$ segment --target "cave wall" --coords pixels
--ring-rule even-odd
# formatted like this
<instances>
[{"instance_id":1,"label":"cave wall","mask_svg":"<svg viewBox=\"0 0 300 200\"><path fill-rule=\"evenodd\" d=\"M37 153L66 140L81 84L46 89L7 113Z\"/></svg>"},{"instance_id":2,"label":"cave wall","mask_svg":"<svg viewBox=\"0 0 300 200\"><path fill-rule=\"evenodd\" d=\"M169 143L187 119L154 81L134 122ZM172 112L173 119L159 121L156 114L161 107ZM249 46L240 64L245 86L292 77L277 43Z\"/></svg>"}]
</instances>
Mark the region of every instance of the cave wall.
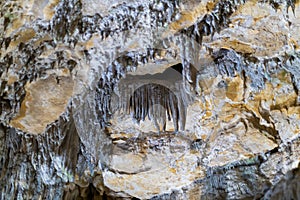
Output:
<instances>
[{"instance_id":1,"label":"cave wall","mask_svg":"<svg viewBox=\"0 0 300 200\"><path fill-rule=\"evenodd\" d=\"M8 0L0 2L0 149L0 199L214 199L299 199L300 123L300 39L300 5L298 0L271 0L267 1L243 0L201 0L150 1L135 0L125 1L67 0L33 1Z\"/></svg>"}]
</instances>

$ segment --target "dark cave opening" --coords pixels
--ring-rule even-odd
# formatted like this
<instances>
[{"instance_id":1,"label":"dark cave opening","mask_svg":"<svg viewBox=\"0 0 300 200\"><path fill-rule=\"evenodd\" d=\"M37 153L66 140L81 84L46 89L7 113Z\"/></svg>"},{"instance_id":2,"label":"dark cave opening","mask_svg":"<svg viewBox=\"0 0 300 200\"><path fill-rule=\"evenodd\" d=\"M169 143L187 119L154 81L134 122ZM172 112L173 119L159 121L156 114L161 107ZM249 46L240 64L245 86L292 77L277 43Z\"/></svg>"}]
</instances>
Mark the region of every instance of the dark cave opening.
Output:
<instances>
[{"instance_id":1,"label":"dark cave opening","mask_svg":"<svg viewBox=\"0 0 300 200\"><path fill-rule=\"evenodd\" d=\"M181 63L179 63L170 67L171 68L175 70L181 74L182 76L183 67Z\"/></svg>"}]
</instances>

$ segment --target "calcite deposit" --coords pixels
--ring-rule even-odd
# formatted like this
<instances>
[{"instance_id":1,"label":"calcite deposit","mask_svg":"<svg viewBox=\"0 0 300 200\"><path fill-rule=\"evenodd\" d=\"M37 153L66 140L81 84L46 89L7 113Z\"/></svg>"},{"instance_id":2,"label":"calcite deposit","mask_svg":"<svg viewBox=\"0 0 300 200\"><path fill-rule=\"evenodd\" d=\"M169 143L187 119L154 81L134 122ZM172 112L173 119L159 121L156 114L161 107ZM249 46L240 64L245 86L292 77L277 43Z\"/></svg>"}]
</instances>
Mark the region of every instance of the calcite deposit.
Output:
<instances>
[{"instance_id":1,"label":"calcite deposit","mask_svg":"<svg viewBox=\"0 0 300 200\"><path fill-rule=\"evenodd\" d=\"M117 0L63 0L35 1L7 0L0 3L0 199L183 199L300 199L300 2L296 0L146 0L121 1Z\"/></svg>"}]
</instances>

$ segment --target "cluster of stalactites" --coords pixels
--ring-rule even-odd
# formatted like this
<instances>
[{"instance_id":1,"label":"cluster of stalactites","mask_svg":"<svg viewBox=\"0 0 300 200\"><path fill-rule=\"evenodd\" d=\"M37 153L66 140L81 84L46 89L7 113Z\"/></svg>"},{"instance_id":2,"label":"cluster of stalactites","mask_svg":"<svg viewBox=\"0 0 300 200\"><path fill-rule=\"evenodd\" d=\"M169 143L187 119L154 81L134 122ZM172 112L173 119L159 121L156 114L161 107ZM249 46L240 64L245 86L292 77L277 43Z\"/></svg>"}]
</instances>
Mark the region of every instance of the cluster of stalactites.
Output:
<instances>
[{"instance_id":1,"label":"cluster of stalactites","mask_svg":"<svg viewBox=\"0 0 300 200\"><path fill-rule=\"evenodd\" d=\"M295 5L297 1L298 0L262 0L262 2L266 3L266 2L270 4L275 10L278 10L284 3L285 5L287 13L290 7L291 7L293 13L295 14Z\"/></svg>"},{"instance_id":2,"label":"cluster of stalactites","mask_svg":"<svg viewBox=\"0 0 300 200\"><path fill-rule=\"evenodd\" d=\"M98 13L93 16L82 16L82 18L79 22L79 31L82 36L82 39L85 40L89 39L94 33L99 33L102 39L104 39L115 34L126 31L133 30L142 29L146 27L151 28L163 27L175 20L176 16L179 12L179 1L177 0L173 1L164 0L158 1L149 2L141 4L124 4L110 10L110 14L107 16L102 16Z\"/></svg>"},{"instance_id":3,"label":"cluster of stalactites","mask_svg":"<svg viewBox=\"0 0 300 200\"><path fill-rule=\"evenodd\" d=\"M146 117L154 122L155 125L159 132L162 126L162 130L165 131L166 129L166 118L170 121L172 117L175 131L178 131L178 122L180 117L179 113L180 109L180 104L175 94L169 89L164 86L157 84L151 83L153 84L146 84L135 90L133 94L130 99L128 110L131 114L134 119L139 123L141 120L145 122Z\"/></svg>"},{"instance_id":4,"label":"cluster of stalactites","mask_svg":"<svg viewBox=\"0 0 300 200\"><path fill-rule=\"evenodd\" d=\"M169 119L171 115L174 123L174 129L178 130L178 120L182 121L180 124L181 129L184 129L185 119L185 111L182 107L186 107L182 103L178 104L178 97L185 102L189 101L188 95L181 94L184 90L181 83L180 89L176 90L178 94L174 94L167 88L158 87L151 90L152 87L148 86L143 89L138 89L129 94L134 94L131 100L131 103L126 102L130 98L120 98L119 102L114 103L114 107L128 111L129 107L134 112L133 117L136 121L145 120L146 115L153 120L157 116L162 119L162 114L155 113L149 110L151 106L159 96L164 96L164 103L160 102L155 103L163 106ZM144 64L150 61L155 61L158 56L160 59L161 50L148 49L145 53L136 53L132 52L128 53L124 56L120 57L113 62L102 75L98 83L96 96L97 108L100 123L103 128L109 124L109 119L113 113L111 104L113 93L118 91L119 87L118 84L121 79L125 77L127 72L131 72L135 70L139 64ZM148 99L145 104L132 104L137 97L137 93L141 94L142 91L147 92L147 95L143 94L145 97L150 94L154 97L153 101ZM145 108L140 107L145 105ZM179 111L178 106L181 107ZM176 105L175 107L171 105ZM138 106L134 109L132 108Z\"/></svg>"},{"instance_id":5,"label":"cluster of stalactites","mask_svg":"<svg viewBox=\"0 0 300 200\"><path fill-rule=\"evenodd\" d=\"M300 87L299 78L300 70L296 67L300 61L300 54L296 52L290 55L286 54L286 53L280 56L277 56L264 59L251 56L242 56L233 50L221 48L219 51L214 52L212 56L217 67L217 73L223 75L231 77L238 75L241 75L249 78L251 87L254 91L258 91L264 88L266 81L271 81L271 76L283 70L288 71L291 75L293 84L294 84L296 92L298 92Z\"/></svg>"},{"instance_id":6,"label":"cluster of stalactites","mask_svg":"<svg viewBox=\"0 0 300 200\"><path fill-rule=\"evenodd\" d=\"M125 55L118 58L109 65L105 73L103 73L98 83L96 97L96 101L98 102L97 106L97 110L101 126L104 127L109 124L108 121L112 114L111 103L111 96L116 87L118 87L118 84L121 78L124 78L127 72L135 71L138 65L148 63L150 59L154 60L154 49L148 49L146 53L138 53L130 52Z\"/></svg>"},{"instance_id":7,"label":"cluster of stalactites","mask_svg":"<svg viewBox=\"0 0 300 200\"><path fill-rule=\"evenodd\" d=\"M219 1L216 5L212 12L207 14L200 20L193 25L187 28L182 30L181 32L201 44L203 36L206 36L211 35L212 38L214 34L214 33L220 31L222 27L226 27L228 24L229 20L229 16L236 10L238 6L246 2L244 1L246 0L227 0L223 1Z\"/></svg>"}]
</instances>

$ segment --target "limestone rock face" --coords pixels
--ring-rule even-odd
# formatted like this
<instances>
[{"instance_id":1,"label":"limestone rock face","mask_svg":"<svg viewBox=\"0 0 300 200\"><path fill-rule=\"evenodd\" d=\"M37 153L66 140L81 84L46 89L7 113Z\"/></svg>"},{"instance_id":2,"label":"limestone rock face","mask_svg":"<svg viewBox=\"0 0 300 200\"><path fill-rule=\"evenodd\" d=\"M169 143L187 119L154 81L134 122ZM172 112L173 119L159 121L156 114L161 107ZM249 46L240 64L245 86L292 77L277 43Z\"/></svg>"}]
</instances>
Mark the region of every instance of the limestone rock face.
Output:
<instances>
[{"instance_id":1,"label":"limestone rock face","mask_svg":"<svg viewBox=\"0 0 300 200\"><path fill-rule=\"evenodd\" d=\"M67 0L33 1L7 0L0 3L0 199L300 199L299 173L300 159L300 1L282 0L257 1L251 0L174 0L150 1L135 0L125 1Z\"/></svg>"}]
</instances>

